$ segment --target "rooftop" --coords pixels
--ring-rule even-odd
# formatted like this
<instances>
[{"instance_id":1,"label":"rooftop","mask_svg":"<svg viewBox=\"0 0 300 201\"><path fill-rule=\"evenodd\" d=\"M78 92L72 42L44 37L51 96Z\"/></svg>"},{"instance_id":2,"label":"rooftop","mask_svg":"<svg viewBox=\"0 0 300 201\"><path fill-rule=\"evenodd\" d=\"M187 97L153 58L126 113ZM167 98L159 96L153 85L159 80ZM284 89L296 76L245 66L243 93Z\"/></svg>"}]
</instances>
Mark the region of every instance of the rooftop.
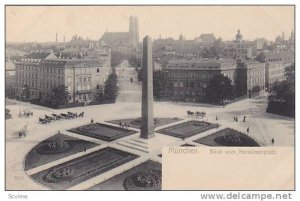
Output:
<instances>
[{"instance_id":1,"label":"rooftop","mask_svg":"<svg viewBox=\"0 0 300 201\"><path fill-rule=\"evenodd\" d=\"M101 67L106 62L105 60L93 59L49 59L48 61L48 59L43 61L39 64L45 67L55 67L59 68L68 67Z\"/></svg>"},{"instance_id":2,"label":"rooftop","mask_svg":"<svg viewBox=\"0 0 300 201\"><path fill-rule=\"evenodd\" d=\"M200 60L173 60L169 61L166 67L166 69L171 69L190 70L218 70L235 69L237 65L236 66L236 61L232 59L202 59Z\"/></svg>"}]
</instances>

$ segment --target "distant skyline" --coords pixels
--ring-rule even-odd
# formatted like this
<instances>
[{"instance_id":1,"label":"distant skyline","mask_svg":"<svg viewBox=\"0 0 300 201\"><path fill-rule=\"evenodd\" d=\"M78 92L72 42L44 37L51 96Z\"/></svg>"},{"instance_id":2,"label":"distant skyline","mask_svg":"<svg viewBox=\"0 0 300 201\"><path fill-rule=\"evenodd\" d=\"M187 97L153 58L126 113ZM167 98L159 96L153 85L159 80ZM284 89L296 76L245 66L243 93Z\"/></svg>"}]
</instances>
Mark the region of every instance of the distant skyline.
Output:
<instances>
[{"instance_id":1,"label":"distant skyline","mask_svg":"<svg viewBox=\"0 0 300 201\"><path fill-rule=\"evenodd\" d=\"M162 38L172 37L177 39L181 33L186 39L193 39L204 33L214 33L215 37L220 37L224 40L232 40L234 39L238 29L240 29L244 40L252 40L263 37L269 40L274 40L276 36L281 35L283 31L287 40L290 36L291 32L294 28L294 6L68 6L6 6L6 42L55 42L56 33L58 33L58 41L62 43L64 34L67 42L71 40L71 36L76 35L95 40L99 40L105 31L114 32L127 32L129 29L129 16L133 15L138 16L140 41L146 34L157 39L161 35Z\"/></svg>"}]
</instances>

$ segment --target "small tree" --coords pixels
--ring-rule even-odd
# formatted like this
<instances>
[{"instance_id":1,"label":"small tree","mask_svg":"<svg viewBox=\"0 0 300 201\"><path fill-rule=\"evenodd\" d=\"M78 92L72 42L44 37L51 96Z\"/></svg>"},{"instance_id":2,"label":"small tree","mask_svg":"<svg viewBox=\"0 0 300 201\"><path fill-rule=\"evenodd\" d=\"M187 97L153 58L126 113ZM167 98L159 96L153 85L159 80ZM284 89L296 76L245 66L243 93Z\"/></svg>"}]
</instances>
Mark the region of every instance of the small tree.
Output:
<instances>
[{"instance_id":1,"label":"small tree","mask_svg":"<svg viewBox=\"0 0 300 201\"><path fill-rule=\"evenodd\" d=\"M234 98L234 95L233 86L230 79L221 74L222 75L217 75L212 78L209 82L206 89L206 94L208 101L213 103L224 104L224 100L228 99L230 100Z\"/></svg>"},{"instance_id":2,"label":"small tree","mask_svg":"<svg viewBox=\"0 0 300 201\"><path fill-rule=\"evenodd\" d=\"M111 74L110 74L105 82L104 88L104 92L105 98L112 101L113 102L115 102L116 99L118 94L118 88L117 84L118 82L118 78L115 70L114 68Z\"/></svg>"},{"instance_id":3,"label":"small tree","mask_svg":"<svg viewBox=\"0 0 300 201\"><path fill-rule=\"evenodd\" d=\"M122 60L124 59L122 54L120 52L114 51L111 53L111 66L114 67L119 66L117 65L121 64Z\"/></svg>"},{"instance_id":4,"label":"small tree","mask_svg":"<svg viewBox=\"0 0 300 201\"><path fill-rule=\"evenodd\" d=\"M133 55L129 58L129 60L128 61L131 66L136 68L140 68L141 66L141 60L136 57Z\"/></svg>"},{"instance_id":5,"label":"small tree","mask_svg":"<svg viewBox=\"0 0 300 201\"><path fill-rule=\"evenodd\" d=\"M49 100L47 101L50 105L51 107L56 108L61 105L65 105L68 101L68 93L67 88L63 85L59 85L52 88L50 93L48 97L49 97Z\"/></svg>"},{"instance_id":6,"label":"small tree","mask_svg":"<svg viewBox=\"0 0 300 201\"><path fill-rule=\"evenodd\" d=\"M252 89L252 93L255 93L256 94L260 92L260 87L256 85L256 87L255 85Z\"/></svg>"},{"instance_id":7,"label":"small tree","mask_svg":"<svg viewBox=\"0 0 300 201\"><path fill-rule=\"evenodd\" d=\"M153 94L155 99L160 99L164 96L165 92L166 83L166 79L164 79L164 75L163 71L159 70L160 71L154 71L153 74Z\"/></svg>"}]
</instances>

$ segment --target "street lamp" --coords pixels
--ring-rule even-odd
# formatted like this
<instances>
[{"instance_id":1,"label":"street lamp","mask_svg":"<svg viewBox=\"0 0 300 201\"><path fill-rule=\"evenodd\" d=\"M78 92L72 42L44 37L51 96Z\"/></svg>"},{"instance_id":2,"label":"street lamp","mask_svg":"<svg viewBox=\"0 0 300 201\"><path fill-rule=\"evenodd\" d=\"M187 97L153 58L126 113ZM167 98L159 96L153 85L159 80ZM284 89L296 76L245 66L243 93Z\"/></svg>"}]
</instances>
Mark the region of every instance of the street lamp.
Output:
<instances>
[{"instance_id":1,"label":"street lamp","mask_svg":"<svg viewBox=\"0 0 300 201\"><path fill-rule=\"evenodd\" d=\"M23 87L20 94L20 101L19 99L20 103L19 113L19 117L21 117L21 108L22 100L21 102L22 95L25 89L25 87Z\"/></svg>"}]
</instances>

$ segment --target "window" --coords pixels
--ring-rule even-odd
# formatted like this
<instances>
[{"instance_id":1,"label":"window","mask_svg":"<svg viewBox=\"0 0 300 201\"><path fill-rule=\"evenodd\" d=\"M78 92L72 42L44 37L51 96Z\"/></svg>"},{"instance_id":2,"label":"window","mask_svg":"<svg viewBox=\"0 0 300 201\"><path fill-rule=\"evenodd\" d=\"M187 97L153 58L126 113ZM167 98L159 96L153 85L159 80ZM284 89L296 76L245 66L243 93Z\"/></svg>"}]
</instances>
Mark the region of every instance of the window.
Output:
<instances>
[{"instance_id":1,"label":"window","mask_svg":"<svg viewBox=\"0 0 300 201\"><path fill-rule=\"evenodd\" d=\"M97 88L98 89L100 89L100 85L98 83Z\"/></svg>"},{"instance_id":2,"label":"window","mask_svg":"<svg viewBox=\"0 0 300 201\"><path fill-rule=\"evenodd\" d=\"M194 86L194 82L190 82L190 87L193 88Z\"/></svg>"},{"instance_id":3,"label":"window","mask_svg":"<svg viewBox=\"0 0 300 201\"><path fill-rule=\"evenodd\" d=\"M91 82L91 77L88 77L88 82Z\"/></svg>"},{"instance_id":4,"label":"window","mask_svg":"<svg viewBox=\"0 0 300 201\"><path fill-rule=\"evenodd\" d=\"M91 85L87 85L87 90L90 90L91 89Z\"/></svg>"},{"instance_id":5,"label":"window","mask_svg":"<svg viewBox=\"0 0 300 201\"><path fill-rule=\"evenodd\" d=\"M77 88L78 91L81 91L82 90L82 86L80 85L78 85Z\"/></svg>"},{"instance_id":6,"label":"window","mask_svg":"<svg viewBox=\"0 0 300 201\"><path fill-rule=\"evenodd\" d=\"M100 71L99 67L98 69L97 67L97 73L101 72Z\"/></svg>"},{"instance_id":7,"label":"window","mask_svg":"<svg viewBox=\"0 0 300 201\"><path fill-rule=\"evenodd\" d=\"M86 82L86 78L83 78L83 82Z\"/></svg>"},{"instance_id":8,"label":"window","mask_svg":"<svg viewBox=\"0 0 300 201\"><path fill-rule=\"evenodd\" d=\"M82 78L79 78L78 81L80 84L82 82Z\"/></svg>"}]
</instances>

